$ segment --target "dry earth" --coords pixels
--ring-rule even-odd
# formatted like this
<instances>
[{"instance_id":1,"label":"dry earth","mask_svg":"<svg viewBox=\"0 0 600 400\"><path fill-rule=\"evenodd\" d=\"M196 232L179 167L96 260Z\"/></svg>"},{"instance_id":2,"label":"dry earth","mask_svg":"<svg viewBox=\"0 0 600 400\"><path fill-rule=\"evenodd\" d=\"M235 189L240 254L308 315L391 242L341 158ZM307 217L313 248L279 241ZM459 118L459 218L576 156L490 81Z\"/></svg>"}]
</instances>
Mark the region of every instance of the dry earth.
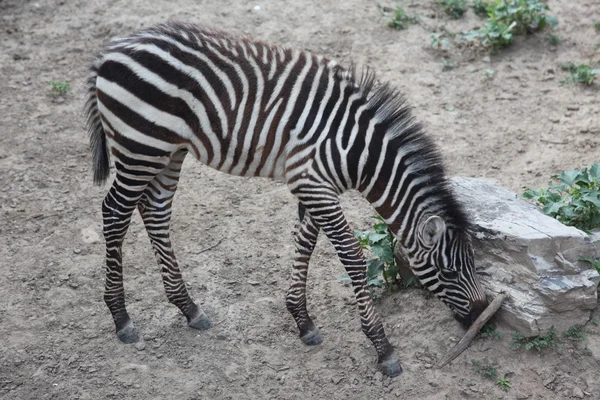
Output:
<instances>
[{"instance_id":1,"label":"dry earth","mask_svg":"<svg viewBox=\"0 0 600 400\"><path fill-rule=\"evenodd\" d=\"M402 32L386 28L374 3L364 0L246 1L0 0L0 261L0 397L10 399L384 399L562 399L574 396L600 398L599 370L600 340L597 326L589 322L586 342L564 341L562 351L525 352L511 350L508 330L500 341L479 339L455 362L439 371L431 367L464 333L441 302L416 289L379 297L378 306L388 334L403 362L405 374L392 380L375 371L375 352L361 332L350 289L336 279L344 272L330 244L321 239L314 256L309 281L309 308L326 338L320 347L303 347L283 303L293 248L291 238L296 202L283 185L264 180L229 177L192 162L186 163L175 205L173 239L191 291L217 325L203 333L187 328L183 317L165 299L159 273L139 217L135 218L125 245L126 291L130 312L144 336L141 345L123 345L114 335L112 319L102 301L104 247L100 235L100 202L107 188L92 186L90 157L82 117L82 84L90 58L112 37L173 18L197 21L264 39L377 68L380 78L403 88L416 113L441 147L451 173L492 179L517 192L524 185L540 186L555 172L589 164L600 159L600 95L597 84L590 88L558 86L565 73L559 69L560 62L599 60L600 50L593 48L600 39L591 22L600 20L600 0L548 1L560 22L555 33L565 41L556 47L548 44L543 33L520 40L510 49L488 58L456 39L448 51L438 52L430 48L430 33L445 26L452 32L468 31L482 23L471 11L460 21L449 20L432 0L410 3L406 9L421 16L419 23ZM473 371L471 360L484 358L496 361L499 373L510 378L513 388L505 392ZM362 199L351 193L343 199L354 228L367 229L372 211ZM52 96L49 81L69 81L73 89L64 97ZM451 71L441 71L444 55L457 66ZM495 70L494 79L485 80L485 69Z\"/></svg>"}]
</instances>

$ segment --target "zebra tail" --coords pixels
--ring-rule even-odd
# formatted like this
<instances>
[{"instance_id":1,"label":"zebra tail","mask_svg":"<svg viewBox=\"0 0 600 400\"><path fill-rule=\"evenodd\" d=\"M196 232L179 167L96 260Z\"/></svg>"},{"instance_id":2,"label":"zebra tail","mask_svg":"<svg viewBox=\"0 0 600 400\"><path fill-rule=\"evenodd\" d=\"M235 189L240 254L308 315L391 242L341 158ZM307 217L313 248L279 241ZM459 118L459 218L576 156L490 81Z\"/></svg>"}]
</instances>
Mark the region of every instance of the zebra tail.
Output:
<instances>
[{"instance_id":1,"label":"zebra tail","mask_svg":"<svg viewBox=\"0 0 600 400\"><path fill-rule=\"evenodd\" d=\"M110 172L110 163L109 154L106 141L106 136L103 129L102 123L98 109L96 90L96 82L98 70L98 59L90 69L90 74L86 82L87 90L87 99L85 105L85 111L87 119L87 128L90 140L90 149L92 153L93 163L93 179L95 184L100 186L105 183L109 176Z\"/></svg>"}]
</instances>

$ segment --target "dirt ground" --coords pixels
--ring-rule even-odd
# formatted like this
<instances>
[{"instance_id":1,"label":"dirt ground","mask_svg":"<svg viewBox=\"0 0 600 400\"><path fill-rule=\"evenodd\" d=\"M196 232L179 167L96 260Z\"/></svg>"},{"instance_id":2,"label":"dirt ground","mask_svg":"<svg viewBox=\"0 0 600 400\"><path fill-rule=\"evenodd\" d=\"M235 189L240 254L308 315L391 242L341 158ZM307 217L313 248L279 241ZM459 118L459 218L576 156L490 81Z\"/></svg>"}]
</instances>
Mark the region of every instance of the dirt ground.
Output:
<instances>
[{"instance_id":1,"label":"dirt ground","mask_svg":"<svg viewBox=\"0 0 600 400\"><path fill-rule=\"evenodd\" d=\"M104 275L100 204L107 187L93 187L87 135L84 129L82 84L90 58L113 37L172 18L200 22L289 46L311 50L344 62L373 65L382 80L389 80L404 90L418 117L440 145L451 174L490 178L519 193L523 185L543 186L552 173L600 161L600 84L590 88L558 86L566 73L559 68L561 61L588 62L600 59L599 36L591 22L600 20L600 0L548 1L559 23L554 33L565 40L557 46L549 45L544 33L521 39L511 48L489 58L456 39L446 52L432 50L430 33L445 26L451 32L463 32L483 24L471 11L460 21L449 20L432 0L408 3L407 10L420 15L420 21L402 32L387 28L374 2L363 0L246 1L186 0L165 1L119 0L0 0L0 399L430 399L531 399L600 398L599 368L600 338L598 326L588 323L585 342L564 341L562 351L512 351L509 330L500 326L501 340L479 339L453 363L439 370L431 367L465 333L441 302L416 289L388 295L380 293L377 303L388 335L403 363L404 375L390 380L376 370L374 350L362 333L350 289L337 279L344 271L329 243L321 239L313 257L309 279L309 309L326 340L320 347L306 347L298 340L294 323L284 306L293 249L292 236L296 203L284 185L264 180L229 177L191 161L186 162L175 204L173 236L177 254L191 292L216 325L206 333L188 329L183 318L164 296L160 275L140 219L136 216L125 243L125 285L129 310L144 338L139 345L124 345L117 340L109 313L102 300ZM343 198L353 228L368 229L372 210L355 193ZM485 358L496 362L499 375L509 377L513 387L506 392L475 372L470 361ZM73 89L63 98L52 95L48 81L68 81ZM454 63L455 69L442 71L443 56ZM485 69L494 69L494 78L485 80Z\"/></svg>"}]
</instances>

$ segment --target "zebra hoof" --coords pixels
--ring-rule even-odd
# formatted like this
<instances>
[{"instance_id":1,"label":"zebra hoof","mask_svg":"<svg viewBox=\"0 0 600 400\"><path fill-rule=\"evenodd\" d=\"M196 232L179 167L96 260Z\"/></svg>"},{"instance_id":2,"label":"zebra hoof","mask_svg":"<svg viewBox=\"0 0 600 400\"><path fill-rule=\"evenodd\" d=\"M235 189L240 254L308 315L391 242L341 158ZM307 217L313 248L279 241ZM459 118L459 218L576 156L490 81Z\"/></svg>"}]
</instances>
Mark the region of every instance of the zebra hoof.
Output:
<instances>
[{"instance_id":1,"label":"zebra hoof","mask_svg":"<svg viewBox=\"0 0 600 400\"><path fill-rule=\"evenodd\" d=\"M212 325L210 321L204 312L200 311L199 314L188 322L188 326L194 329L201 330L205 330L210 329Z\"/></svg>"},{"instance_id":2,"label":"zebra hoof","mask_svg":"<svg viewBox=\"0 0 600 400\"><path fill-rule=\"evenodd\" d=\"M315 329L316 330L309 331L308 333L301 337L302 342L307 345L320 345L323 341L323 339L319 331Z\"/></svg>"},{"instance_id":3,"label":"zebra hoof","mask_svg":"<svg viewBox=\"0 0 600 400\"><path fill-rule=\"evenodd\" d=\"M390 377L394 377L398 376L403 372L399 360L395 357L393 357L378 364L379 368L383 374Z\"/></svg>"},{"instance_id":4,"label":"zebra hoof","mask_svg":"<svg viewBox=\"0 0 600 400\"><path fill-rule=\"evenodd\" d=\"M124 343L134 343L139 341L139 335L137 329L133 323L133 322L129 321L123 328L119 329L116 333L120 341Z\"/></svg>"}]
</instances>

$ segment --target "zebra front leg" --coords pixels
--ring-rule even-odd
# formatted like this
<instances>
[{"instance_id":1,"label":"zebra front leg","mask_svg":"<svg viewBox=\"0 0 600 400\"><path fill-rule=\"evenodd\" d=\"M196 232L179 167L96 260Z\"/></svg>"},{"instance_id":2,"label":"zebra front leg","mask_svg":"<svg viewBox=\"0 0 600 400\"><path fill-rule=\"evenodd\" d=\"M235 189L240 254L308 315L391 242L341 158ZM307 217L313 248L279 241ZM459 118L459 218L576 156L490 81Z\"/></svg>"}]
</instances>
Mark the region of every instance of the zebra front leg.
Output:
<instances>
[{"instance_id":1,"label":"zebra front leg","mask_svg":"<svg viewBox=\"0 0 600 400\"><path fill-rule=\"evenodd\" d=\"M161 271L165 291L169 302L178 307L185 316L189 326L195 329L204 330L210 328L211 324L207 316L192 300L185 286L180 269L173 250L170 238L170 225L173 199L176 191L182 164L187 151L180 151L173 156L168 166L150 182L138 206L139 211L143 220Z\"/></svg>"},{"instance_id":2,"label":"zebra front leg","mask_svg":"<svg viewBox=\"0 0 600 400\"><path fill-rule=\"evenodd\" d=\"M286 304L287 308L296 321L299 331L301 340L308 345L317 345L322 343L322 337L308 314L306 304L306 283L309 261L317 240L319 229L315 224L303 205L299 202L298 207L299 222L294 232L294 236L296 249L294 259L292 275L292 282L286 296Z\"/></svg>"},{"instance_id":3,"label":"zebra front leg","mask_svg":"<svg viewBox=\"0 0 600 400\"><path fill-rule=\"evenodd\" d=\"M402 370L399 360L395 355L394 351L385 334L382 322L374 307L367 288L366 271L366 264L360 243L351 230L346 220L334 190L327 195L321 187L318 192L299 196L301 200L314 220L327 236L333 245L351 280L356 298L363 332L373 343L378 356L378 364L383 373L389 376L396 376L401 374Z\"/></svg>"}]
</instances>

